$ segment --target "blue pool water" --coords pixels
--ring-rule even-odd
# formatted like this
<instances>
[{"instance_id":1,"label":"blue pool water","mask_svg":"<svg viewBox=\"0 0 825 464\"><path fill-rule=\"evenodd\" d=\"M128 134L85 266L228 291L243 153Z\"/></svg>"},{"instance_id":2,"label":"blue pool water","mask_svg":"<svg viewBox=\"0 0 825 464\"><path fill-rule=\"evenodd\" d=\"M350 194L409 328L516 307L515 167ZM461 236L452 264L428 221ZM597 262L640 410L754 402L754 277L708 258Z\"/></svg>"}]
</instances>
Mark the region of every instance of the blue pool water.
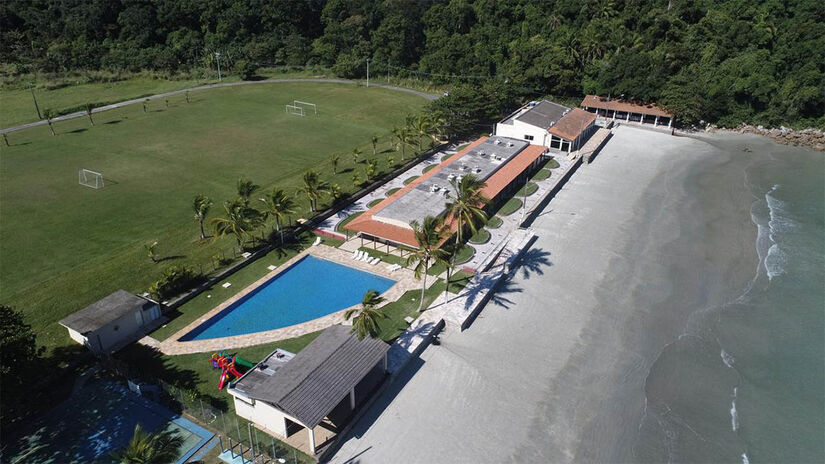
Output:
<instances>
[{"instance_id":1,"label":"blue pool water","mask_svg":"<svg viewBox=\"0 0 825 464\"><path fill-rule=\"evenodd\" d=\"M366 291L373 290L383 293L393 285L395 281L322 259L306 256L225 309L192 331L181 337L181 341L199 340L231 336L278 329L312 320L341 310L361 302Z\"/></svg>"}]
</instances>

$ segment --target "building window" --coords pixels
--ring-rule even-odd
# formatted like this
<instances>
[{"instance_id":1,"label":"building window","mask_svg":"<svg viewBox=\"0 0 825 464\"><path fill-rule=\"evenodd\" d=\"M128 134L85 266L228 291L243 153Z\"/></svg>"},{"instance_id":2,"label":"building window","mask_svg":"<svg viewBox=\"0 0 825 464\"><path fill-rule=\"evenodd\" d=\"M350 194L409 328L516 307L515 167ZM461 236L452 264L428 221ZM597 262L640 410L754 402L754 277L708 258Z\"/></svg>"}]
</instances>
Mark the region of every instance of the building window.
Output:
<instances>
[{"instance_id":1,"label":"building window","mask_svg":"<svg viewBox=\"0 0 825 464\"><path fill-rule=\"evenodd\" d=\"M525 134L524 137L525 140L532 141L534 140L534 136Z\"/></svg>"}]
</instances>

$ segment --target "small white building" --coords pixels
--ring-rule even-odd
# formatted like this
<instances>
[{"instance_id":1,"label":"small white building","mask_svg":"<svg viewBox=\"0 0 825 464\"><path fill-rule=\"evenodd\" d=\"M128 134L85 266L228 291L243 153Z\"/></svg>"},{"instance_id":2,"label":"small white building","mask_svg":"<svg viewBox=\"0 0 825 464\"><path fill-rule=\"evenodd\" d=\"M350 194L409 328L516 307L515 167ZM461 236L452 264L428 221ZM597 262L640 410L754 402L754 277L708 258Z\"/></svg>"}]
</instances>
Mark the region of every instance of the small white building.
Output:
<instances>
[{"instance_id":1,"label":"small white building","mask_svg":"<svg viewBox=\"0 0 825 464\"><path fill-rule=\"evenodd\" d=\"M546 100L538 102L531 102L512 113L496 125L496 135L524 140L534 145L539 145L565 152L570 152L579 148L595 130L595 117L580 109L574 109Z\"/></svg>"},{"instance_id":2,"label":"small white building","mask_svg":"<svg viewBox=\"0 0 825 464\"><path fill-rule=\"evenodd\" d=\"M277 349L227 388L233 397L236 414L254 423L257 428L308 452L313 455L337 433L359 405L365 402L385 377L388 346L384 341L368 338L359 341L348 326L332 325L295 356ZM301 437L294 438L303 431L307 431L308 442Z\"/></svg>"},{"instance_id":3,"label":"small white building","mask_svg":"<svg viewBox=\"0 0 825 464\"><path fill-rule=\"evenodd\" d=\"M160 306L152 301L123 290L119 290L104 298L72 314L59 322L63 326L67 328L71 338L96 353L101 354L110 352L121 347L142 335L147 328L154 326L161 315Z\"/></svg>"}]
</instances>

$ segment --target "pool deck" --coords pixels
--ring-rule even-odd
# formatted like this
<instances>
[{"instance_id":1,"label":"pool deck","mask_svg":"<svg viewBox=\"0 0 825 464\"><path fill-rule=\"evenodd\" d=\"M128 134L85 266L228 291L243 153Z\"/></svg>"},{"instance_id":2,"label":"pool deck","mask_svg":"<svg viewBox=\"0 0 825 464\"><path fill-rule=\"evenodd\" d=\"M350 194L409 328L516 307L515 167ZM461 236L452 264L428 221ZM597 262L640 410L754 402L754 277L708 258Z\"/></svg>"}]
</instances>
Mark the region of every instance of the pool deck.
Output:
<instances>
[{"instance_id":1,"label":"pool deck","mask_svg":"<svg viewBox=\"0 0 825 464\"><path fill-rule=\"evenodd\" d=\"M406 292L419 287L419 282L415 279L412 271L403 268L392 272L386 270L387 263L383 262L373 265L351 259L351 253L337 248L319 244L305 250L223 302L165 340L153 345L165 355L179 355L239 348L275 342L318 331L339 323L348 324L343 315L348 309L359 306L354 305L331 314L306 322L278 329L234 336L200 340L180 341L181 337L193 330L258 287L289 268L292 264L309 255L394 280L397 283L381 295L386 299L385 305L396 300Z\"/></svg>"}]
</instances>

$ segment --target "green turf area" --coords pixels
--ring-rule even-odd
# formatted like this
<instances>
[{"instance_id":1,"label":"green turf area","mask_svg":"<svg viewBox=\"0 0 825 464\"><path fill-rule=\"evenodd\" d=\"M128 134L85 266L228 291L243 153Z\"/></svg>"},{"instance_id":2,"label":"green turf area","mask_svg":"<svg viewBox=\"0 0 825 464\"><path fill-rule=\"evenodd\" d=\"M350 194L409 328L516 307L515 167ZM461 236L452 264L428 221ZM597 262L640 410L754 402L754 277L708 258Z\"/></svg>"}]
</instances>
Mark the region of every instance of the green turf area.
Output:
<instances>
[{"instance_id":1,"label":"green turf area","mask_svg":"<svg viewBox=\"0 0 825 464\"><path fill-rule=\"evenodd\" d=\"M450 158L454 154L446 154L442 156L441 159L442 162L445 161Z\"/></svg>"},{"instance_id":2,"label":"green turf area","mask_svg":"<svg viewBox=\"0 0 825 464\"><path fill-rule=\"evenodd\" d=\"M517 198L511 198L499 209L498 214L501 215L508 215L512 214L517 211L521 208L522 204L521 200Z\"/></svg>"},{"instance_id":3,"label":"green turf area","mask_svg":"<svg viewBox=\"0 0 825 464\"><path fill-rule=\"evenodd\" d=\"M456 265L461 264L468 262L472 258L475 253L475 249L473 247L465 245L456 255L455 261Z\"/></svg>"},{"instance_id":4,"label":"green turf area","mask_svg":"<svg viewBox=\"0 0 825 464\"><path fill-rule=\"evenodd\" d=\"M544 167L546 168L553 169L557 168L560 166L558 162L554 159L550 159L545 165Z\"/></svg>"},{"instance_id":5,"label":"green turf area","mask_svg":"<svg viewBox=\"0 0 825 464\"><path fill-rule=\"evenodd\" d=\"M182 96L167 107L161 102L152 102L145 114L139 104L95 115L95 127L85 117L53 124L59 136L50 136L47 125L9 134L10 147L1 147L0 190L3 205L0 211L0 290L5 302L23 311L39 337L38 342L50 347L69 344L65 329L56 324L59 319L120 288L140 294L167 266L185 264L209 269L216 253L233 256L234 238L199 241L197 223L192 220L191 203L194 194L208 195L215 203L209 218L221 215L223 201L236 197L236 180L244 176L263 186L261 194L276 186L293 195L304 171L316 168L324 179L352 192L352 170L360 171L347 156L340 159L337 176L332 176L329 153L371 149L370 137L377 133L385 144L393 127L403 124L405 115L423 106L427 100L407 93L349 85L313 83L279 83L226 88L194 93L188 105ZM297 117L284 113L284 104L296 99L318 103L319 116ZM107 185L99 191L78 185L77 172L80 167L102 172ZM157 253L163 260L156 264L148 259L143 245L158 240ZM308 217L308 203L304 196L296 196L300 211L291 218ZM386 172L386 161L378 158L379 170ZM321 207L330 201L323 197Z\"/></svg>"},{"instance_id":6,"label":"green turf area","mask_svg":"<svg viewBox=\"0 0 825 464\"><path fill-rule=\"evenodd\" d=\"M529 182L526 186L522 188L514 195L518 197L528 196L533 195L538 189L538 185L533 182Z\"/></svg>"},{"instance_id":7,"label":"green turf area","mask_svg":"<svg viewBox=\"0 0 825 464\"><path fill-rule=\"evenodd\" d=\"M341 232L345 232L346 230L344 227L350 222L365 212L366 211L361 211L354 213L343 220L337 224L335 230Z\"/></svg>"},{"instance_id":8,"label":"green turf area","mask_svg":"<svg viewBox=\"0 0 825 464\"><path fill-rule=\"evenodd\" d=\"M388 197L398 192L398 191L402 189L397 187L396 188L390 189L387 193L387 195Z\"/></svg>"},{"instance_id":9,"label":"green turf area","mask_svg":"<svg viewBox=\"0 0 825 464\"><path fill-rule=\"evenodd\" d=\"M435 168L439 165L437 164L433 164L424 168L422 172L425 173L426 173Z\"/></svg>"},{"instance_id":10,"label":"green turf area","mask_svg":"<svg viewBox=\"0 0 825 464\"><path fill-rule=\"evenodd\" d=\"M367 252L371 257L379 257L384 265L389 264L398 264L404 266L406 265L406 258L402 258L399 256L393 254L389 254L385 252L380 250L380 248L376 249L366 245L359 248L359 250ZM381 263L378 264L380 267Z\"/></svg>"},{"instance_id":11,"label":"green turf area","mask_svg":"<svg viewBox=\"0 0 825 464\"><path fill-rule=\"evenodd\" d=\"M490 240L491 236L490 232L484 228L479 228L476 233L469 238L469 242L475 244L482 244L486 243Z\"/></svg>"},{"instance_id":12,"label":"green turf area","mask_svg":"<svg viewBox=\"0 0 825 464\"><path fill-rule=\"evenodd\" d=\"M407 185L419 178L421 176L415 175L417 176L412 176L404 180L404 185Z\"/></svg>"},{"instance_id":13,"label":"green turf area","mask_svg":"<svg viewBox=\"0 0 825 464\"><path fill-rule=\"evenodd\" d=\"M546 179L550 177L552 172L550 169L541 169L536 172L531 179L533 181L541 181Z\"/></svg>"},{"instance_id":14,"label":"green turf area","mask_svg":"<svg viewBox=\"0 0 825 464\"><path fill-rule=\"evenodd\" d=\"M383 198L378 198L368 203L367 207L370 208L374 207L382 201L385 199Z\"/></svg>"},{"instance_id":15,"label":"green turf area","mask_svg":"<svg viewBox=\"0 0 825 464\"><path fill-rule=\"evenodd\" d=\"M131 79L115 82L86 83L51 89L48 83L36 85L34 91L41 113L47 108L52 109L57 115L81 110L80 106L90 103L95 103L99 106L171 91L203 85L212 82L204 80L165 80L146 77L136 77ZM0 128L39 120L30 91L27 87L18 89L0 91L3 110L0 114ZM173 99L184 99L182 95ZM157 105L165 105L161 100Z\"/></svg>"},{"instance_id":16,"label":"green turf area","mask_svg":"<svg viewBox=\"0 0 825 464\"><path fill-rule=\"evenodd\" d=\"M499 228L502 224L503 222L501 218L497 216L493 216L488 219L488 220L486 224L486 227L490 229L495 229Z\"/></svg>"}]
</instances>

